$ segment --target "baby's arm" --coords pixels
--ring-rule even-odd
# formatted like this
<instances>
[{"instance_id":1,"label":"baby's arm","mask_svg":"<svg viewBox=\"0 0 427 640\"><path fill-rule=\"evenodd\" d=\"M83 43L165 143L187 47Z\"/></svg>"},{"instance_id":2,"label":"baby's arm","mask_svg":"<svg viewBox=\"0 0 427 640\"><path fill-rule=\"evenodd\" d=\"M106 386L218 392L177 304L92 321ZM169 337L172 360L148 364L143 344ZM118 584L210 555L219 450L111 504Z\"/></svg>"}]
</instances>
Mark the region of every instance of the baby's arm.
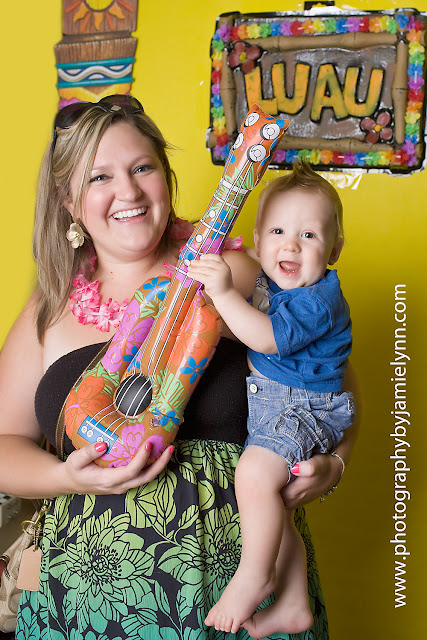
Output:
<instances>
[{"instance_id":1,"label":"baby's arm","mask_svg":"<svg viewBox=\"0 0 427 640\"><path fill-rule=\"evenodd\" d=\"M221 256L214 254L203 254L198 261L193 261L188 268L188 274L191 278L204 284L206 292L212 300L218 311L230 329L238 339L252 349L262 353L277 353L277 349L271 321L268 316L252 307L236 289L233 285L231 270Z\"/></svg>"}]
</instances>

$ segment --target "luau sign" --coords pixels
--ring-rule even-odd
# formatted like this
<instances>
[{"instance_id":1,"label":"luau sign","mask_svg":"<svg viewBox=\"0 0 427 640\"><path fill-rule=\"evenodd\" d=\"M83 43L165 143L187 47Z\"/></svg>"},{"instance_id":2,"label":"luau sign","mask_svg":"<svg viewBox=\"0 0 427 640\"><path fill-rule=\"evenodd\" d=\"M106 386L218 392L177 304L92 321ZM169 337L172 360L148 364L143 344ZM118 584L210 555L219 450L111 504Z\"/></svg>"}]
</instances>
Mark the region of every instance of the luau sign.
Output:
<instances>
[{"instance_id":1,"label":"luau sign","mask_svg":"<svg viewBox=\"0 0 427 640\"><path fill-rule=\"evenodd\" d=\"M247 110L254 102L273 116L281 114L290 120L288 134L281 142L270 167L289 169L297 156L303 157L319 170L358 168L366 170L386 170L393 173L408 173L425 166L425 31L427 16L412 9L369 12L345 12L329 7L294 13L258 14L225 14L219 17L212 43L211 126L208 132L208 143L214 164L223 164Z\"/></svg>"}]
</instances>

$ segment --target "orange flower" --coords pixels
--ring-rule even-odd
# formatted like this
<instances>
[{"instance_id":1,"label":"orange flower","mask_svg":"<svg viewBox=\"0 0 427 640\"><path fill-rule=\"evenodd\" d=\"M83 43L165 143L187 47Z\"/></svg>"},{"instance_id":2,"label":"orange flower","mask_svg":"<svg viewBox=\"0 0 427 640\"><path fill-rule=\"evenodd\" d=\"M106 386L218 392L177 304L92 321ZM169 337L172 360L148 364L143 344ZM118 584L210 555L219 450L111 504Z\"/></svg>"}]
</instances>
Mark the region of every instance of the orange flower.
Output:
<instances>
[{"instance_id":1,"label":"orange flower","mask_svg":"<svg viewBox=\"0 0 427 640\"><path fill-rule=\"evenodd\" d=\"M410 102L412 101L408 102L407 109L408 112L417 112L421 110L422 108L422 102Z\"/></svg>"},{"instance_id":2,"label":"orange flower","mask_svg":"<svg viewBox=\"0 0 427 640\"><path fill-rule=\"evenodd\" d=\"M333 157L333 152L329 150L323 150L320 152L320 156L322 164L328 164L332 161Z\"/></svg>"},{"instance_id":3,"label":"orange flower","mask_svg":"<svg viewBox=\"0 0 427 640\"><path fill-rule=\"evenodd\" d=\"M315 31L313 23L314 22L310 19L306 19L303 23L302 27L305 34L313 34Z\"/></svg>"},{"instance_id":4,"label":"orange flower","mask_svg":"<svg viewBox=\"0 0 427 640\"><path fill-rule=\"evenodd\" d=\"M369 22L369 31L371 32L380 33L381 31L381 19L377 17L378 18L371 18Z\"/></svg>"},{"instance_id":5,"label":"orange flower","mask_svg":"<svg viewBox=\"0 0 427 640\"><path fill-rule=\"evenodd\" d=\"M66 403L64 414L65 423L66 427L66 432L69 438L72 439L73 433L78 427L84 419L85 419L86 415L81 409L77 399L77 395L74 387L69 394Z\"/></svg>"},{"instance_id":6,"label":"orange flower","mask_svg":"<svg viewBox=\"0 0 427 640\"><path fill-rule=\"evenodd\" d=\"M407 34L406 36L408 41L413 43L417 42L419 43L421 39L421 31L418 31L414 29L411 29Z\"/></svg>"},{"instance_id":7,"label":"orange flower","mask_svg":"<svg viewBox=\"0 0 427 640\"><path fill-rule=\"evenodd\" d=\"M248 29L246 25L240 25L238 28L238 34L240 39L243 40L248 38Z\"/></svg>"}]
</instances>

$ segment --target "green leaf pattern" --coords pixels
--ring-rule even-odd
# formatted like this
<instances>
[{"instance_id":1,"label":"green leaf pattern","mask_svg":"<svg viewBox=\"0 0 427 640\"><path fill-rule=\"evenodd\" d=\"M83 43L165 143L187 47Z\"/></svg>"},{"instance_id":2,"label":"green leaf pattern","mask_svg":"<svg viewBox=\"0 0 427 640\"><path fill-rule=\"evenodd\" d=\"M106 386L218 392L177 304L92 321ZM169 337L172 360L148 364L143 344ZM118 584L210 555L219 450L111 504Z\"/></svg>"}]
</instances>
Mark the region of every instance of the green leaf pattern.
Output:
<instances>
[{"instance_id":1,"label":"green leaf pattern","mask_svg":"<svg viewBox=\"0 0 427 640\"><path fill-rule=\"evenodd\" d=\"M238 445L222 442L189 440L176 443L175 453L166 470L151 482L120 496L59 496L47 517L41 544L43 552L40 592L23 592L15 637L19 640L116 640L121 637L136 640L249 640L247 632L241 628L236 636L205 627L203 621L209 609L219 597L237 568L241 551L240 529L233 484L234 472L241 450ZM311 631L291 636L270 636L284 640L328 640L327 622L313 552L303 511L299 511L295 520L307 544L310 598L315 621ZM261 606L268 606L271 597Z\"/></svg>"},{"instance_id":2,"label":"green leaf pattern","mask_svg":"<svg viewBox=\"0 0 427 640\"><path fill-rule=\"evenodd\" d=\"M182 407L188 393L180 380L176 376L173 372L169 372L162 384L157 395L155 396L154 408L159 410L163 414L165 415L174 410L176 414L180 419L182 417L183 411ZM164 427L168 432L176 428L176 424L169 420L169 424Z\"/></svg>"}]
</instances>

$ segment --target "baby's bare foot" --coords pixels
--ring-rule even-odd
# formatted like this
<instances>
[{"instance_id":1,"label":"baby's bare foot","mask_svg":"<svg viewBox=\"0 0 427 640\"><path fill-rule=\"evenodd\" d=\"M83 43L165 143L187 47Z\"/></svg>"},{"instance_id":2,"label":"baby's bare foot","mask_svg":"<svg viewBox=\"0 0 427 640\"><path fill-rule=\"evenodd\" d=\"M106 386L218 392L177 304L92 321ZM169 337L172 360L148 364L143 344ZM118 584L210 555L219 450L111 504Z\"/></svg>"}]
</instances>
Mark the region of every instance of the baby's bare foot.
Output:
<instances>
[{"instance_id":1,"label":"baby's bare foot","mask_svg":"<svg viewBox=\"0 0 427 640\"><path fill-rule=\"evenodd\" d=\"M291 606L283 607L283 602L276 602L270 606L256 613L243 623L241 626L246 629L251 637L255 639L262 639L275 633L282 633L295 634L305 631L311 627L313 623L313 617L308 606L303 603L295 603L295 606Z\"/></svg>"},{"instance_id":2,"label":"baby's bare foot","mask_svg":"<svg viewBox=\"0 0 427 640\"><path fill-rule=\"evenodd\" d=\"M249 575L244 571L239 568L222 595L218 603L211 608L205 620L206 626L214 626L216 630L223 631L229 633L236 633L244 621L247 621L259 605L267 596L271 594L275 587L275 578L272 576L265 580L260 580L259 576Z\"/></svg>"}]
</instances>

